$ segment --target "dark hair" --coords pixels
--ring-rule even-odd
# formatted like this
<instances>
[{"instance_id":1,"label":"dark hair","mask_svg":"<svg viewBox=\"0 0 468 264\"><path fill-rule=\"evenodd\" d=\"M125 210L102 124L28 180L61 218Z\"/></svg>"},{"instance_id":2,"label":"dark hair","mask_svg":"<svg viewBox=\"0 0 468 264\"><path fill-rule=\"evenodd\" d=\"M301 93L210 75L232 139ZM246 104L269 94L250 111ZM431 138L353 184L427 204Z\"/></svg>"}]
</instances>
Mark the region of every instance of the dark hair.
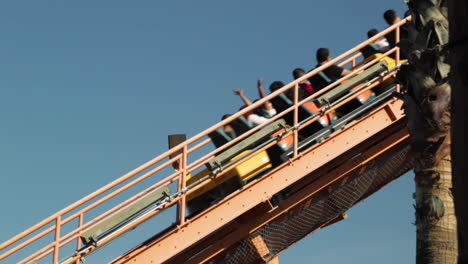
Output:
<instances>
[{"instance_id":1,"label":"dark hair","mask_svg":"<svg viewBox=\"0 0 468 264\"><path fill-rule=\"evenodd\" d=\"M397 17L398 17L398 15L395 10L390 9L384 12L383 16L386 22L390 25L392 25Z\"/></svg>"},{"instance_id":2,"label":"dark hair","mask_svg":"<svg viewBox=\"0 0 468 264\"><path fill-rule=\"evenodd\" d=\"M246 117L250 115L251 114L253 114L262 115L261 108L263 107L261 106L258 107L246 113L244 116L244 117L248 118ZM244 105L240 107L238 111L240 111L248 107L249 105L244 104ZM260 99L258 99L253 102L254 103L256 102Z\"/></svg>"},{"instance_id":3,"label":"dark hair","mask_svg":"<svg viewBox=\"0 0 468 264\"><path fill-rule=\"evenodd\" d=\"M279 81L276 81L272 83L269 88L270 92L273 92L281 88L285 85L283 82Z\"/></svg>"},{"instance_id":4,"label":"dark hair","mask_svg":"<svg viewBox=\"0 0 468 264\"><path fill-rule=\"evenodd\" d=\"M295 68L297 69L294 69L292 73L294 78L294 79L298 79L299 78L304 74L305 74L305 73L304 69L300 68Z\"/></svg>"},{"instance_id":5,"label":"dark hair","mask_svg":"<svg viewBox=\"0 0 468 264\"><path fill-rule=\"evenodd\" d=\"M263 115L263 106L261 105L257 107L258 108L253 109L253 113L258 115L261 116ZM257 99L252 102L253 103L255 103L261 99Z\"/></svg>"},{"instance_id":6,"label":"dark hair","mask_svg":"<svg viewBox=\"0 0 468 264\"><path fill-rule=\"evenodd\" d=\"M329 50L326 48L319 48L316 53L316 58L318 63L322 63L322 62L326 61L330 54Z\"/></svg>"},{"instance_id":7,"label":"dark hair","mask_svg":"<svg viewBox=\"0 0 468 264\"><path fill-rule=\"evenodd\" d=\"M227 118L231 116L231 114L226 114L224 115L223 115L221 120L227 119Z\"/></svg>"},{"instance_id":8,"label":"dark hair","mask_svg":"<svg viewBox=\"0 0 468 264\"><path fill-rule=\"evenodd\" d=\"M412 16L412 11L410 10L408 10L404 13L404 17Z\"/></svg>"},{"instance_id":9,"label":"dark hair","mask_svg":"<svg viewBox=\"0 0 468 264\"><path fill-rule=\"evenodd\" d=\"M370 38L378 34L378 30L376 29L370 29L367 33L368 38Z\"/></svg>"}]
</instances>

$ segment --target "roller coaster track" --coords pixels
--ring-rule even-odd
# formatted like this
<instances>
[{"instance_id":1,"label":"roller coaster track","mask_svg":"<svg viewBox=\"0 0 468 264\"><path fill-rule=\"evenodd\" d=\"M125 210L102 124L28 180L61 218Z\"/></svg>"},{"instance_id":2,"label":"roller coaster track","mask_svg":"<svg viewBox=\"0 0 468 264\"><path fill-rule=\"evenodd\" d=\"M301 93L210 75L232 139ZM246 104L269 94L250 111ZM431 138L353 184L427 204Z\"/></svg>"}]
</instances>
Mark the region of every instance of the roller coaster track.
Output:
<instances>
[{"instance_id":1,"label":"roller coaster track","mask_svg":"<svg viewBox=\"0 0 468 264\"><path fill-rule=\"evenodd\" d=\"M110 263L274 263L281 252L312 232L346 218L346 211L411 169L413 165L405 116L402 110L402 102L394 96L400 86L394 85L379 95L372 101L344 116L334 124L304 139L301 135L301 130L327 114L355 99L360 93L390 82L399 69L399 49L395 48L365 63L357 64L360 54L359 50L388 33L394 31L398 40L400 27L409 21L405 19L341 55L210 128L174 147L169 150L10 239L0 245L0 263L80 263L84 257L164 210L175 205L177 209L173 224L144 242L134 241L129 243L139 244ZM205 165L220 153L260 130L269 124L257 126L226 144L212 151L206 150L211 141L208 135L269 100L289 90L293 91L294 98L292 106L274 116L271 121L279 120L289 113L294 117L292 127L284 127L282 133L228 164L215 170L195 182L187 184L187 178L203 169ZM205 187L235 167L275 144L281 139L292 135L293 145L285 161L201 212L187 214L187 197ZM306 102L318 98L339 85L342 81L362 72L389 55L396 57L396 65L335 102L325 105L320 112L304 120L299 120L299 108ZM336 62L342 65L351 65L353 72L302 101L298 99L299 83L315 75ZM83 235L142 201L163 187L172 188L173 193L167 193L122 223L90 241L83 240ZM75 224L72 229L63 227Z\"/></svg>"}]
</instances>

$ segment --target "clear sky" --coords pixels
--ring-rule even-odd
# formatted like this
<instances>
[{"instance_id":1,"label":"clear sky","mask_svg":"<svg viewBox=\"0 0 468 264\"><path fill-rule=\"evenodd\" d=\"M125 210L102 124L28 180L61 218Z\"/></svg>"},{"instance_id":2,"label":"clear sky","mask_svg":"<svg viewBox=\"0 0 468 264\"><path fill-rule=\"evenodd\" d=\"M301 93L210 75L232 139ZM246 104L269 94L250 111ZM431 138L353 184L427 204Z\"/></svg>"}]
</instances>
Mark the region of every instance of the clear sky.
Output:
<instances>
[{"instance_id":1,"label":"clear sky","mask_svg":"<svg viewBox=\"0 0 468 264\"><path fill-rule=\"evenodd\" d=\"M366 39L366 31L371 28L384 29L382 13L391 7L401 14L407 9L402 0L317 1L293 0L221 1L217 0L181 1L119 1L39 1L4 1L0 10L0 166L1 170L0 201L1 215L0 242L7 239L166 150L168 134L181 133L193 135L217 122L224 113L234 112L242 104L231 90L242 87L254 100L256 77L264 77L266 86L274 80L292 81L291 71L297 67L309 69L315 66L315 49L328 46L335 56ZM408 174L348 212L350 218L307 237L280 256L281 263L415 263L415 242L414 213L412 208L413 176ZM110 246L107 250L90 257L86 263L103 263L121 253L117 246ZM136 240L133 244L118 241L130 247L141 241Z\"/></svg>"}]
</instances>

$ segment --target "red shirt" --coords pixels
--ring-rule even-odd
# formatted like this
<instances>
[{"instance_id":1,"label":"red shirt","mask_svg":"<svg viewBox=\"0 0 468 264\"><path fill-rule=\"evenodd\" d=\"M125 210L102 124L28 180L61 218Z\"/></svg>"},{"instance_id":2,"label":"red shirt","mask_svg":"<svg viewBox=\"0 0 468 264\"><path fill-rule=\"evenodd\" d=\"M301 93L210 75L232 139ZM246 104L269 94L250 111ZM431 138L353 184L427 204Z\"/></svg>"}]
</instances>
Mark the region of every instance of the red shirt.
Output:
<instances>
[{"instance_id":1,"label":"red shirt","mask_svg":"<svg viewBox=\"0 0 468 264\"><path fill-rule=\"evenodd\" d=\"M309 81L304 81L304 82L299 84L299 87L304 91L304 95L307 97L313 94L314 92L315 94L315 91L312 85Z\"/></svg>"}]
</instances>

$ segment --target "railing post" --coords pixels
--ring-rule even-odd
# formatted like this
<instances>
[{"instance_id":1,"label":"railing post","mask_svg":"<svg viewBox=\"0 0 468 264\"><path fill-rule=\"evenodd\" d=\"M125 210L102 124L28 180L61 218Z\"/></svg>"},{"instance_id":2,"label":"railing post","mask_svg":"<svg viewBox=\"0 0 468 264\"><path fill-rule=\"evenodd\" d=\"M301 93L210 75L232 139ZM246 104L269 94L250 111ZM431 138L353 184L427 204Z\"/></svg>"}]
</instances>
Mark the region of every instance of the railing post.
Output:
<instances>
[{"instance_id":1,"label":"railing post","mask_svg":"<svg viewBox=\"0 0 468 264\"><path fill-rule=\"evenodd\" d=\"M297 155L298 153L298 127L296 127L298 124L298 111L299 105L298 107L299 95L299 85L298 81L294 87L294 110L293 125L297 128L293 130L293 136L294 140L293 149L293 155L294 159Z\"/></svg>"},{"instance_id":2,"label":"railing post","mask_svg":"<svg viewBox=\"0 0 468 264\"><path fill-rule=\"evenodd\" d=\"M395 43L399 43L400 41L400 27L402 26L397 26L395 30ZM397 48L395 54L396 65L399 65L400 61L400 49L397 45ZM399 92L400 92L400 86L398 83L396 86L396 91Z\"/></svg>"},{"instance_id":3,"label":"railing post","mask_svg":"<svg viewBox=\"0 0 468 264\"><path fill-rule=\"evenodd\" d=\"M61 221L61 215L58 215L56 219L55 230L55 240L53 258L53 264L58 263L59 258L60 240Z\"/></svg>"},{"instance_id":4,"label":"railing post","mask_svg":"<svg viewBox=\"0 0 468 264\"><path fill-rule=\"evenodd\" d=\"M186 143L183 147L180 166L181 172L180 171L179 186L179 191L181 195L180 199L178 203L178 219L179 225L183 225L185 222L186 200L185 190L186 186L187 164L187 157L188 155L187 146Z\"/></svg>"},{"instance_id":5,"label":"railing post","mask_svg":"<svg viewBox=\"0 0 468 264\"><path fill-rule=\"evenodd\" d=\"M83 226L84 220L84 214L82 213L80 213L78 219L78 228L81 230L78 233L77 240L76 251L79 251L81 247L81 241L80 237L82 233L81 227ZM79 258L76 262L76 264L80 264L80 260Z\"/></svg>"}]
</instances>

